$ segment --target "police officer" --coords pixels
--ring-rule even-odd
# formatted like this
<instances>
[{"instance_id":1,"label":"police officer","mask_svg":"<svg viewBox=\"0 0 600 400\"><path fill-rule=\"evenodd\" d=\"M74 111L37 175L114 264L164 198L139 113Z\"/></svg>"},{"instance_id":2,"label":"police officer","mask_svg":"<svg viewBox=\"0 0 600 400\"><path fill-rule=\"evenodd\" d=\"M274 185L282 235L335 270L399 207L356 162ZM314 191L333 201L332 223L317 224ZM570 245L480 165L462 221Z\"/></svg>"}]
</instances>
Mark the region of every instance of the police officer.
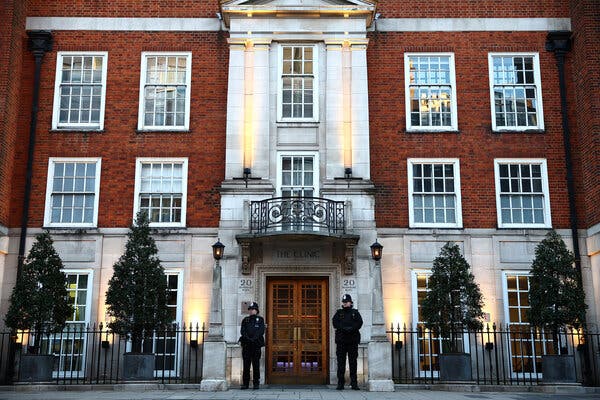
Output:
<instances>
[{"instance_id":1,"label":"police officer","mask_svg":"<svg viewBox=\"0 0 600 400\"><path fill-rule=\"evenodd\" d=\"M261 355L261 349L265 344L264 337L265 329L265 325L263 317L259 316L259 305L255 302L251 302L248 308L250 315L244 318L241 323L240 336L239 340L242 347L243 369L242 379L243 381L241 389L249 389L250 367L252 363L253 377L253 389L259 389L260 374L259 363Z\"/></svg>"},{"instance_id":2,"label":"police officer","mask_svg":"<svg viewBox=\"0 0 600 400\"><path fill-rule=\"evenodd\" d=\"M335 337L337 361L337 375L338 381L337 390L343 390L345 381L346 353L348 356L349 362L351 386L353 390L359 390L357 379L357 369L358 345L360 342L360 334L359 330L363 324L362 318L358 310L353 309L353 302L350 294L344 294L342 298L342 308L337 310L332 320L333 325L335 329Z\"/></svg>"}]
</instances>

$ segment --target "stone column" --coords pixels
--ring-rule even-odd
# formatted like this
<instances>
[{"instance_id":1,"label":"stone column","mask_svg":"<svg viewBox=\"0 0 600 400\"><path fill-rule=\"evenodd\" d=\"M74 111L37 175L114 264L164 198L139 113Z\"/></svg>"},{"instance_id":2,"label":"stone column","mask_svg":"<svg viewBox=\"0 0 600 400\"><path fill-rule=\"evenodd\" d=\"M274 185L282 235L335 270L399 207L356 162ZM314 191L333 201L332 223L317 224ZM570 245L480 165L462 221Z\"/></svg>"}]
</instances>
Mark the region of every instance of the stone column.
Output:
<instances>
[{"instance_id":1,"label":"stone column","mask_svg":"<svg viewBox=\"0 0 600 400\"><path fill-rule=\"evenodd\" d=\"M243 170L244 108L244 97L245 93L244 89L245 41L244 39L229 39L230 51L229 62L227 112L226 131L226 154L225 179L242 176Z\"/></svg>"},{"instance_id":2,"label":"stone column","mask_svg":"<svg viewBox=\"0 0 600 400\"><path fill-rule=\"evenodd\" d=\"M342 41L338 40L326 41L327 57L327 65L325 95L326 100L325 104L326 136L326 154L325 179L332 180L336 177L343 176L344 172L343 167L343 121L343 82Z\"/></svg>"},{"instance_id":3,"label":"stone column","mask_svg":"<svg viewBox=\"0 0 600 400\"><path fill-rule=\"evenodd\" d=\"M372 261L371 275L372 289L372 321L371 338L368 345L368 391L394 391L394 384L392 379L391 350L391 346L386 334L383 301L383 293L380 261Z\"/></svg>"},{"instance_id":4,"label":"stone column","mask_svg":"<svg viewBox=\"0 0 600 400\"><path fill-rule=\"evenodd\" d=\"M253 76L251 113L250 117L251 121L252 145L252 164L251 169L253 177L269 178L270 143L269 141L270 133L270 104L269 100L270 80L270 73L269 56L271 39L253 39L253 70L251 76Z\"/></svg>"},{"instance_id":5,"label":"stone column","mask_svg":"<svg viewBox=\"0 0 600 400\"><path fill-rule=\"evenodd\" d=\"M203 345L203 378L201 382L201 391L224 391L228 389L228 385L226 377L226 367L227 345L224 339L223 333L222 298L222 277L220 261L216 259L215 267L213 272L209 329L207 337Z\"/></svg>"},{"instance_id":6,"label":"stone column","mask_svg":"<svg viewBox=\"0 0 600 400\"><path fill-rule=\"evenodd\" d=\"M351 102L350 106L353 111L351 115L352 159L352 164L353 176L366 180L370 179L370 159L369 130L369 103L368 86L367 63L367 47L368 39L353 39L351 49Z\"/></svg>"}]
</instances>

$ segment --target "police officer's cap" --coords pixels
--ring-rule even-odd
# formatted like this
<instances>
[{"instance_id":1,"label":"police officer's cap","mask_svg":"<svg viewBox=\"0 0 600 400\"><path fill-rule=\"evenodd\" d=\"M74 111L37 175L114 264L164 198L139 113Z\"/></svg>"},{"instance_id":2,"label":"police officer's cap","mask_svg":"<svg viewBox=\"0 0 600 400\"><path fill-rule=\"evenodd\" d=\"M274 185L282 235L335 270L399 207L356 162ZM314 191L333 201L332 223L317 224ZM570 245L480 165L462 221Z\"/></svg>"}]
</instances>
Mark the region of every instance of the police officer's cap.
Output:
<instances>
[{"instance_id":1,"label":"police officer's cap","mask_svg":"<svg viewBox=\"0 0 600 400\"><path fill-rule=\"evenodd\" d=\"M342 298L342 303L347 302L349 302L353 303L352 298L350 294L344 294Z\"/></svg>"},{"instance_id":2,"label":"police officer's cap","mask_svg":"<svg viewBox=\"0 0 600 400\"><path fill-rule=\"evenodd\" d=\"M258 311L259 309L258 303L254 302L251 302L248 306L248 310L254 309Z\"/></svg>"}]
</instances>

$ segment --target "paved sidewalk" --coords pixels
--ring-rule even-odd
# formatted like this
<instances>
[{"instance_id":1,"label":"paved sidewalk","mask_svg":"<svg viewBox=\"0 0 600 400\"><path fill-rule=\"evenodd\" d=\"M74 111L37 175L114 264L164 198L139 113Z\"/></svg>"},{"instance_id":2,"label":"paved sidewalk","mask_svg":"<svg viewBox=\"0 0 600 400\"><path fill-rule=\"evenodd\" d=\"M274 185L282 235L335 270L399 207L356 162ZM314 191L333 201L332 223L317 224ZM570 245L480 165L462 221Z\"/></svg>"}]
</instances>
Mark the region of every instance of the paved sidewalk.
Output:
<instances>
[{"instance_id":1,"label":"paved sidewalk","mask_svg":"<svg viewBox=\"0 0 600 400\"><path fill-rule=\"evenodd\" d=\"M5 387L0 389L0 400L190 400L194 399L203 400L348 400L580 400L600 399L600 393L585 393L585 389L581 388L577 390L565 390L569 393L556 393L552 394L542 393L512 392L464 392L429 390L406 390L399 387L396 392L387 393L345 390L336 392L333 387L303 388L263 388L258 391L233 389L225 392L201 392L196 389L187 389L145 390L126 388L122 390L72 390L55 390L61 388L35 388Z\"/></svg>"}]
</instances>

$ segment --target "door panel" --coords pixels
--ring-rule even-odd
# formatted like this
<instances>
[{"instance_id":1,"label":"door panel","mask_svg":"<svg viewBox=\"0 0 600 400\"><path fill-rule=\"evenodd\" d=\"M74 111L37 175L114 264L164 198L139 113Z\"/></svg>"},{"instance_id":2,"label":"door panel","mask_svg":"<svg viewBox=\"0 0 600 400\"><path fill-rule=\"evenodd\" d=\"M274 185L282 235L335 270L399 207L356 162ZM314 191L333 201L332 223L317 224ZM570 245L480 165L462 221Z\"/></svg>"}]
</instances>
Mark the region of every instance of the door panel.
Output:
<instances>
[{"instance_id":1,"label":"door panel","mask_svg":"<svg viewBox=\"0 0 600 400\"><path fill-rule=\"evenodd\" d=\"M268 318L269 327L267 337L267 383L322 384L327 384L328 362L328 316L327 307L328 295L327 291L328 283L327 278L273 278L268 280L267 288Z\"/></svg>"}]
</instances>

